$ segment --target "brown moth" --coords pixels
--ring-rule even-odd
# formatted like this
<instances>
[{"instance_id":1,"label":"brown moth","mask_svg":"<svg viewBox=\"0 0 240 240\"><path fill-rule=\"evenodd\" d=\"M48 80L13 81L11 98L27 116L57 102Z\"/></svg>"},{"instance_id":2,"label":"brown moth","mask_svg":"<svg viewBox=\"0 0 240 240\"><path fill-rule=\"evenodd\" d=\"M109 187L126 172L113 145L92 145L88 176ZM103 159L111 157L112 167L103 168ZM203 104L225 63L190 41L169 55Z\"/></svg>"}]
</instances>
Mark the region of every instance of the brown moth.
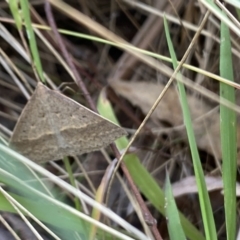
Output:
<instances>
[{"instance_id":1,"label":"brown moth","mask_svg":"<svg viewBox=\"0 0 240 240\"><path fill-rule=\"evenodd\" d=\"M108 145L120 137L126 135L125 130L76 102L57 91L51 90L39 82L35 91L22 112L15 127L13 134L10 140L10 146L18 152L35 162L40 163L63 158L65 156L79 155L85 153L98 150Z\"/></svg>"}]
</instances>

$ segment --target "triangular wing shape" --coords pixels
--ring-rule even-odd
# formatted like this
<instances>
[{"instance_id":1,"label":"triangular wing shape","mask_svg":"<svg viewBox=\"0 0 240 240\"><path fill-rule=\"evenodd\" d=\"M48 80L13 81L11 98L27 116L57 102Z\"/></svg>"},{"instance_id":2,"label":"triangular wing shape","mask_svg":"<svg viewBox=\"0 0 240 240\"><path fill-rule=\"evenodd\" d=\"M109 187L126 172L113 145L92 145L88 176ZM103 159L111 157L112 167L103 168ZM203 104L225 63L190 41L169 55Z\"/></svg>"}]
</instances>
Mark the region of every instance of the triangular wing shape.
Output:
<instances>
[{"instance_id":1,"label":"triangular wing shape","mask_svg":"<svg viewBox=\"0 0 240 240\"><path fill-rule=\"evenodd\" d=\"M125 130L62 94L56 91L49 89L39 82L37 87L31 98L23 110L16 125L9 144L17 151L32 160L39 163L62 158L65 156L79 155L84 153L98 150L108 145L118 138L126 134Z\"/></svg>"}]
</instances>

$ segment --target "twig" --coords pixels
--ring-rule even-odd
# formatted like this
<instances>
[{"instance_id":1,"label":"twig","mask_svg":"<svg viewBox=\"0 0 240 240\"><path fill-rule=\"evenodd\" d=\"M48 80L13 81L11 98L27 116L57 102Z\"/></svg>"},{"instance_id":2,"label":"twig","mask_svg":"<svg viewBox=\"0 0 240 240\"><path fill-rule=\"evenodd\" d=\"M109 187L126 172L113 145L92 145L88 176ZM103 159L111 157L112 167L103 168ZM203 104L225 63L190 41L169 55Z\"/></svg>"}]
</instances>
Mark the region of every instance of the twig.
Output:
<instances>
[{"instance_id":1,"label":"twig","mask_svg":"<svg viewBox=\"0 0 240 240\"><path fill-rule=\"evenodd\" d=\"M51 7L48 1L49 0L46 0L45 3L45 10L48 21L56 38L63 55L65 57L66 61L71 69L75 78L76 83L80 89L81 89L87 100L92 110L94 110L96 113L97 111L96 107L85 86L80 76L77 71L75 66L73 63L72 58L65 47L65 46L59 33L58 32L56 24L54 19L52 13Z\"/></svg>"}]
</instances>

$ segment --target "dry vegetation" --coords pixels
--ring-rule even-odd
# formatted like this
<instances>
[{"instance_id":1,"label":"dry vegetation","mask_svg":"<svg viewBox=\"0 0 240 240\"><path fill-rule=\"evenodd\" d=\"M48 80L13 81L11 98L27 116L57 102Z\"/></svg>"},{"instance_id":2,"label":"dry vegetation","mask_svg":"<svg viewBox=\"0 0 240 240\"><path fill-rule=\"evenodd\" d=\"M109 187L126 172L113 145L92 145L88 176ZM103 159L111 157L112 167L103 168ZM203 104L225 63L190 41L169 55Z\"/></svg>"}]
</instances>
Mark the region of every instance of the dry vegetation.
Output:
<instances>
[{"instance_id":1,"label":"dry vegetation","mask_svg":"<svg viewBox=\"0 0 240 240\"><path fill-rule=\"evenodd\" d=\"M169 53L164 30L163 18L143 8L144 5L150 5L151 9L161 14L168 13L170 32L177 57L181 59L188 47L206 11L205 7L197 1L163 0L159 1L141 0L142 5L131 5L131 1L83 0L81 1L65 1L69 5L116 34L112 36L107 32L99 32L98 26L94 26L89 22L80 23L81 19L77 20L74 12L67 9L61 11L57 0L52 7L54 18L58 28L101 37L115 41L115 35L137 47L168 57ZM127 130L130 138L139 126L161 92L173 72L171 63L159 59L161 67L157 67L120 48L87 39L66 35L61 35L66 49L71 55L76 68L95 104L101 91L106 87L108 98L111 102L121 126ZM134 150L143 165L154 178L160 187L164 186L166 169L168 170L179 210L201 231L203 230L196 185L193 179L194 174L191 155L184 125L176 84L174 82L170 87L157 108L133 143ZM226 239L221 176L221 153L219 111L219 104L216 100L219 90L219 82L201 73L182 67L182 73L190 83L187 88L188 100L194 125L194 129L202 165L205 175L212 205L219 239ZM25 45L27 41L24 29L20 35L13 23L8 4L4 1L0 1L1 19L0 25L1 41L0 101L0 131L2 140L8 141L20 114L36 84L36 76L31 65L17 49L15 44L20 44L29 55L29 50ZM84 95L76 84L63 63L57 59L55 52L61 55L61 50L55 34L43 28L38 34L37 43L44 73L48 76L48 87L60 86L63 93L84 105L90 107ZM214 74L219 75L219 38L220 28L219 21L211 13L207 22L185 63ZM71 158L70 163L82 190L93 198L108 164L105 156L99 151L80 156L78 164ZM138 229L143 230L142 224L129 200L130 192L126 193L121 186L121 181L115 180L112 186L107 206ZM47 20L43 1L30 1L30 6L32 22L44 26L49 25ZM9 222L15 231L19 231L22 239L35 239L32 235L26 236L32 232L23 225L21 220L14 215L6 213L2 217ZM157 221L157 227L163 239L168 239L168 235L165 218L145 199L148 207ZM238 37L232 32L233 47L234 81L239 84L239 50ZM45 165L47 169L57 175L63 175L59 169L63 164L59 160L58 165L49 163ZM107 152L114 159L114 153L107 147ZM236 15L235 8L228 6L233 15ZM239 94L236 90L237 105L240 104ZM5 234L3 226L0 230L0 237ZM71 194L66 197L73 206ZM120 172L123 182L127 183L125 176ZM110 222L103 218L102 220L111 226ZM203 90L199 92L200 88L196 84L200 84ZM45 235L44 239L52 239Z\"/></svg>"}]
</instances>

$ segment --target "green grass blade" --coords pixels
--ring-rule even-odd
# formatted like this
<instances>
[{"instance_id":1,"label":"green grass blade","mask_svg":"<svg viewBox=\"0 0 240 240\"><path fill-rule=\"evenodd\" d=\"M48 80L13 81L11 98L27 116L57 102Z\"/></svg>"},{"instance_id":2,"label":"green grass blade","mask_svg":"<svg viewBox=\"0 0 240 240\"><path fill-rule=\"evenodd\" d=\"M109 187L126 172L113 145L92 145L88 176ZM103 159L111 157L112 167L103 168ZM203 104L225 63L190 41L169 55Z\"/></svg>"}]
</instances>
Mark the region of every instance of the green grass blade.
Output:
<instances>
[{"instance_id":1,"label":"green grass blade","mask_svg":"<svg viewBox=\"0 0 240 240\"><path fill-rule=\"evenodd\" d=\"M237 161L237 144L236 113L232 110L224 105L220 104L220 118L222 157L223 165L222 169L224 190L224 199L225 211L226 223L227 239L232 240L236 239L236 183ZM232 81L234 78L233 74L233 70L231 50L230 33L228 28L222 21L221 26L221 34L220 57L220 75ZM220 83L220 96L223 98L235 103L235 92L234 88L224 83Z\"/></svg>"},{"instance_id":2,"label":"green grass blade","mask_svg":"<svg viewBox=\"0 0 240 240\"><path fill-rule=\"evenodd\" d=\"M63 160L65 167L66 170L68 174L69 180L72 186L76 188L77 190L77 188L73 172L72 173L72 168L68 157L64 157ZM74 197L75 208L79 211L83 210L82 209L80 201L77 197Z\"/></svg>"},{"instance_id":3,"label":"green grass blade","mask_svg":"<svg viewBox=\"0 0 240 240\"><path fill-rule=\"evenodd\" d=\"M170 237L171 240L186 240L186 237L183 230L178 212L178 210L175 201L172 191L171 185L168 173L167 173L166 177L165 190L165 202L166 216L168 223L168 230Z\"/></svg>"},{"instance_id":4,"label":"green grass blade","mask_svg":"<svg viewBox=\"0 0 240 240\"><path fill-rule=\"evenodd\" d=\"M192 157L193 161L194 169L199 195L200 206L203 219L204 228L206 237L206 239L211 240L217 240L216 228L215 226L212 209L209 197L207 190L203 172L200 160L196 143L192 124L191 117L189 109L184 85L178 81L177 83L179 92L181 105L183 113L184 125L185 123L189 143ZM175 70L177 66L177 59L175 53L170 36L167 22L165 17L164 19L164 23L167 41L169 49L170 54L173 61L173 66ZM177 77L179 78L182 76L178 73Z\"/></svg>"},{"instance_id":5,"label":"green grass blade","mask_svg":"<svg viewBox=\"0 0 240 240\"><path fill-rule=\"evenodd\" d=\"M14 19L16 25L18 30L21 30L22 28L22 20L20 12L20 9L18 7L18 2L20 1L16 0L10 0L9 2L9 6Z\"/></svg>"},{"instance_id":6,"label":"green grass blade","mask_svg":"<svg viewBox=\"0 0 240 240\"><path fill-rule=\"evenodd\" d=\"M36 68L37 72L40 77L40 78L44 83L44 77L41 63L39 55L36 41L34 33L32 26L29 9L30 9L29 6L28 0L20 0L21 7L22 11L22 15L25 23L26 31L30 46L31 52L33 59L34 64Z\"/></svg>"}]
</instances>

